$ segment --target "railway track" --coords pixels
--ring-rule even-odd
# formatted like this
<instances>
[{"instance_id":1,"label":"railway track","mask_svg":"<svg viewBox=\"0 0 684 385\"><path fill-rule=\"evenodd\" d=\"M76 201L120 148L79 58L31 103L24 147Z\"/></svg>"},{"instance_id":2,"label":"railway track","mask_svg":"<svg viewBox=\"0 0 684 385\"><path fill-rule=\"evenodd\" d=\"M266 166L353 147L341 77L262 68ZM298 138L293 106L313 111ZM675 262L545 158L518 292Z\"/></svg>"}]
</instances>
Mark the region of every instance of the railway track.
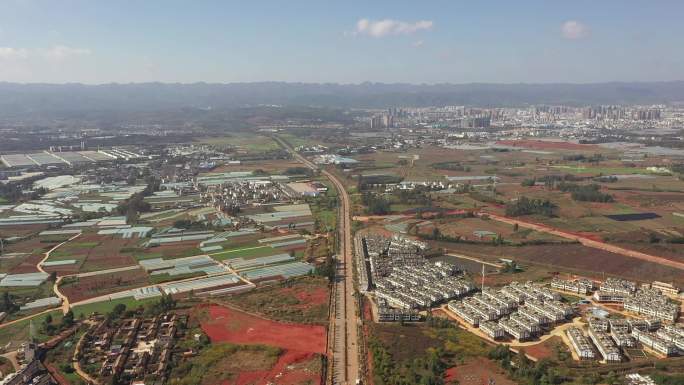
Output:
<instances>
[{"instance_id":1,"label":"railway track","mask_svg":"<svg viewBox=\"0 0 684 385\"><path fill-rule=\"evenodd\" d=\"M351 232L351 206L349 196L341 181L333 174L325 170L320 169L314 164L299 154L288 144L275 135L274 140L287 150L301 163L313 170L317 170L329 180L337 190L340 204L338 219L338 238L339 244L336 262L336 272L333 286L334 294L333 317L331 321L332 335L332 355L330 373L328 382L335 385L355 384L360 377L359 360L358 328L359 323L353 278L353 242Z\"/></svg>"}]
</instances>

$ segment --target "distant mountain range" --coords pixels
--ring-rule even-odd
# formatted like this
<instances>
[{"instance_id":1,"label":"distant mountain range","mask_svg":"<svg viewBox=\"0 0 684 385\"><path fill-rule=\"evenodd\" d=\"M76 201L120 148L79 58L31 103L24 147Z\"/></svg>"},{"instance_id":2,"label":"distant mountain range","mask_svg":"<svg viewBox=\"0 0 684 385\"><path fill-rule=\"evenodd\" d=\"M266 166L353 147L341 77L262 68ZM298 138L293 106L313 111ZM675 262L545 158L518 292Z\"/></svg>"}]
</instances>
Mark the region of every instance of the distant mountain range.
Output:
<instances>
[{"instance_id":1,"label":"distant mountain range","mask_svg":"<svg viewBox=\"0 0 684 385\"><path fill-rule=\"evenodd\" d=\"M624 82L585 84L447 84L426 85L365 83L352 85L269 82L217 84L200 83L190 84L152 83L88 85L76 84L28 84L0 83L0 113L6 117L15 117L28 114L43 115L78 113L86 111L116 112L135 111L164 111L188 108L205 109L219 109L262 104L273 105L335 107L354 108L384 108L392 106L437 106L448 105L491 106L522 106L532 104L555 104L578 105L601 104L654 104L680 102L684 101L684 81L665 82Z\"/></svg>"}]
</instances>

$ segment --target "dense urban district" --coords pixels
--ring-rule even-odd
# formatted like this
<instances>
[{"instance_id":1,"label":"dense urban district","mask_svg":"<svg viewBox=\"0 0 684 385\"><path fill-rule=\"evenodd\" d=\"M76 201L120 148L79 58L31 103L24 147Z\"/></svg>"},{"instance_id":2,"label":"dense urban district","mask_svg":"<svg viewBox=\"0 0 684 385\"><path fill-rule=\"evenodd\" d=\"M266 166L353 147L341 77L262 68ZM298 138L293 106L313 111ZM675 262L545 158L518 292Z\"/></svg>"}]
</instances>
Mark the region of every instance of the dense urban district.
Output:
<instances>
[{"instance_id":1,"label":"dense urban district","mask_svg":"<svg viewBox=\"0 0 684 385\"><path fill-rule=\"evenodd\" d=\"M684 108L678 105L541 105L501 108L462 106L376 109L293 108L261 105L245 107L228 120L191 110L191 118L145 116L115 124L80 118L35 121L1 120L0 195L0 384L214 385L285 384L466 385L489 384L684 384L684 173Z\"/></svg>"}]
</instances>

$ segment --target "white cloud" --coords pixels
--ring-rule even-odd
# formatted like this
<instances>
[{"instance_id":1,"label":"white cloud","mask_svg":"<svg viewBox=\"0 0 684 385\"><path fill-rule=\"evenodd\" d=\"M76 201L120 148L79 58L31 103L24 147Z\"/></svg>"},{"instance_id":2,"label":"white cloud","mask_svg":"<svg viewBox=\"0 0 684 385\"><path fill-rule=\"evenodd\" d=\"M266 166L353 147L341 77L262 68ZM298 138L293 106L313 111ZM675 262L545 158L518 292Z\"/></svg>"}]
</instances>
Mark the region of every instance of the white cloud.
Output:
<instances>
[{"instance_id":1,"label":"white cloud","mask_svg":"<svg viewBox=\"0 0 684 385\"><path fill-rule=\"evenodd\" d=\"M91 54L91 51L87 49L70 47L63 45L56 45L42 52L47 59L59 61L72 57L79 56L86 56Z\"/></svg>"},{"instance_id":2,"label":"white cloud","mask_svg":"<svg viewBox=\"0 0 684 385\"><path fill-rule=\"evenodd\" d=\"M6 47L0 47L0 59L21 59L28 58L29 54L28 50L20 48Z\"/></svg>"},{"instance_id":3,"label":"white cloud","mask_svg":"<svg viewBox=\"0 0 684 385\"><path fill-rule=\"evenodd\" d=\"M73 57L90 55L91 51L87 49L70 47L63 45L55 45L46 49L33 49L9 47L0 47L0 59L8 60L25 59L39 59L54 61L61 61Z\"/></svg>"},{"instance_id":4,"label":"white cloud","mask_svg":"<svg viewBox=\"0 0 684 385\"><path fill-rule=\"evenodd\" d=\"M419 41L415 41L412 45L414 47L419 48L423 46L424 46L424 41L422 40L417 40Z\"/></svg>"},{"instance_id":5,"label":"white cloud","mask_svg":"<svg viewBox=\"0 0 684 385\"><path fill-rule=\"evenodd\" d=\"M570 20L563 23L561 27L561 31L564 38L573 40L578 39L584 38L588 36L590 32L590 28L586 25L578 21L574 20Z\"/></svg>"},{"instance_id":6,"label":"white cloud","mask_svg":"<svg viewBox=\"0 0 684 385\"><path fill-rule=\"evenodd\" d=\"M373 21L375 20L363 19L358 20L356 27L355 34L360 35L366 35L377 38L394 35L410 35L422 30L431 30L434 24L432 21L424 20L413 22L408 22L389 19L379 20Z\"/></svg>"}]
</instances>

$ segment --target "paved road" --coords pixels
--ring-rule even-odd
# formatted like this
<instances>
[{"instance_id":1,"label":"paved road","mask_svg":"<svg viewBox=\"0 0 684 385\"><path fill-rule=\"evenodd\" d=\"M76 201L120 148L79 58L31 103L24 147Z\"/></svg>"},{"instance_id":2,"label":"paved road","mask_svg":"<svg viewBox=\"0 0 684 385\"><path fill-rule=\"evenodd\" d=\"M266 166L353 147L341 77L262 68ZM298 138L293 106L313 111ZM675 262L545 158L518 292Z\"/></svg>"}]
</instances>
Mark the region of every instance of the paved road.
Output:
<instances>
[{"instance_id":1,"label":"paved road","mask_svg":"<svg viewBox=\"0 0 684 385\"><path fill-rule=\"evenodd\" d=\"M334 330L332 346L333 384L354 384L360 376L359 363L358 328L359 323L353 278L353 244L351 232L351 206L349 196L340 180L333 174L325 170L321 170L321 174L328 178L337 191L340 198L340 211L338 227L340 244L337 265L334 291L335 301L333 305L335 310L332 328ZM290 152L297 160L313 170L318 170L318 167L295 151L286 143L279 138L275 137L276 141Z\"/></svg>"}]
</instances>

